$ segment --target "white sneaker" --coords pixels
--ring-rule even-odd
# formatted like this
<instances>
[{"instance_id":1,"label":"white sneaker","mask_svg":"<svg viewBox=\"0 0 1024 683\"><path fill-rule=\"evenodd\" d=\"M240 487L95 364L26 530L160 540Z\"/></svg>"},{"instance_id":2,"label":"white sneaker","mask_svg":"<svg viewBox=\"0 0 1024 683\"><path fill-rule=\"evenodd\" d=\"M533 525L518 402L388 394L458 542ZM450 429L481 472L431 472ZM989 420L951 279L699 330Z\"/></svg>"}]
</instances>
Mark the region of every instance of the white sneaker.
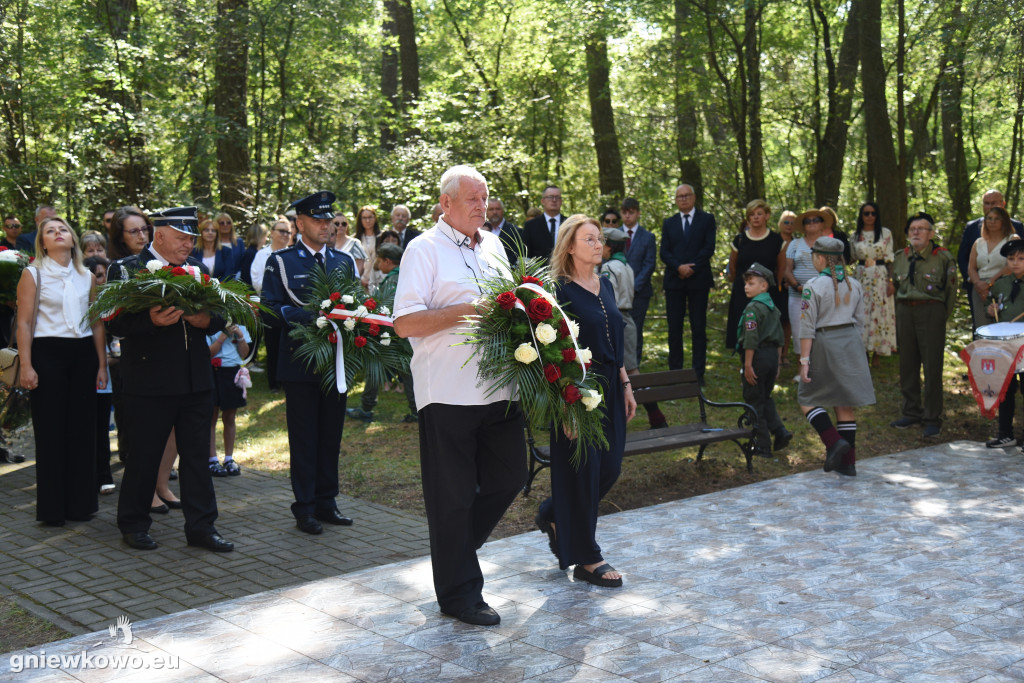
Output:
<instances>
[{"instance_id":1,"label":"white sneaker","mask_svg":"<svg viewBox=\"0 0 1024 683\"><path fill-rule=\"evenodd\" d=\"M100 486L100 495L107 495L112 494L115 490L116 486L113 484L105 484Z\"/></svg>"}]
</instances>

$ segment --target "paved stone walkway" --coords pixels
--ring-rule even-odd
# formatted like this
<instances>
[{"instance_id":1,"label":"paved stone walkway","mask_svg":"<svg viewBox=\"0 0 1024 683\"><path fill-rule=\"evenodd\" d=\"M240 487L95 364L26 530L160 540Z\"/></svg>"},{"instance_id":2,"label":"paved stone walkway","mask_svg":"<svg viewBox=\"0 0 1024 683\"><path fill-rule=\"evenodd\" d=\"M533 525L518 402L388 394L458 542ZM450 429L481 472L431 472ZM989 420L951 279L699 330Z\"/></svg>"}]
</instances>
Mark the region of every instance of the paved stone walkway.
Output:
<instances>
[{"instance_id":1,"label":"paved stone walkway","mask_svg":"<svg viewBox=\"0 0 1024 683\"><path fill-rule=\"evenodd\" d=\"M555 565L538 531L489 543L480 551L487 579L485 598L503 615L500 627L471 627L439 614L432 593L428 559L420 558L357 571L135 623L131 646L103 631L0 657L0 672L25 662L29 654L128 655L144 666L169 661L179 668L127 671L64 669L6 674L10 680L104 680L129 673L123 680L328 681L755 681L1013 681L1024 677L1024 460L1018 453L988 450L979 444L959 442L863 461L856 480L815 471L600 518L598 535L607 556L627 577L623 589L599 589L571 582Z\"/></svg>"},{"instance_id":2,"label":"paved stone walkway","mask_svg":"<svg viewBox=\"0 0 1024 683\"><path fill-rule=\"evenodd\" d=\"M424 518L345 496L338 498L339 508L356 522L351 528L326 525L322 536L310 536L297 530L289 507L293 499L288 476L246 470L238 477L214 479L220 515L216 526L223 536L237 545L234 553L220 554L186 546L181 511L153 516L152 534L161 547L154 551L135 551L124 546L115 523L117 495L100 496L100 512L88 523L69 522L62 528L44 527L35 521L35 470L29 430L16 438L13 450L28 457L22 465L0 464L0 593L14 596L20 605L72 633L85 633L105 628L117 616L128 613L135 620L148 619L222 601L428 554L430 550ZM121 468L115 467L115 480L120 484Z\"/></svg>"}]
</instances>

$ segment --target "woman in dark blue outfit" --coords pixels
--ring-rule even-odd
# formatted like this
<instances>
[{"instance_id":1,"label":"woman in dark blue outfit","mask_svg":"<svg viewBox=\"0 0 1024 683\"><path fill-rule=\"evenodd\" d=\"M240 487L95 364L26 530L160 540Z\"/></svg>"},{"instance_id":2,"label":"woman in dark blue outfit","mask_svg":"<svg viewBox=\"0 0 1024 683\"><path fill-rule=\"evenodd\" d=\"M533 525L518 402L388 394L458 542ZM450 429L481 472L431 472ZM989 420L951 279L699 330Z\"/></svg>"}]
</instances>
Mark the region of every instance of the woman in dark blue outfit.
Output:
<instances>
[{"instance_id":1,"label":"woman in dark blue outfit","mask_svg":"<svg viewBox=\"0 0 1024 683\"><path fill-rule=\"evenodd\" d=\"M562 430L551 430L551 470L552 496L541 504L536 520L538 527L548 535L562 570L575 565L574 578L600 586L615 587L622 585L622 575L605 562L595 537L599 503L615 483L620 473L625 440L626 424L635 415L636 405L623 363L623 323L610 282L596 273L601 262L603 242L598 222L583 215L573 215L561 225L551 259L552 276L560 283L556 296L565 312L573 316L579 325L578 345L592 351L592 365L587 372L598 376L604 395L602 426L609 445L607 449L591 448L586 452L578 470L569 462L575 443Z\"/></svg>"}]
</instances>

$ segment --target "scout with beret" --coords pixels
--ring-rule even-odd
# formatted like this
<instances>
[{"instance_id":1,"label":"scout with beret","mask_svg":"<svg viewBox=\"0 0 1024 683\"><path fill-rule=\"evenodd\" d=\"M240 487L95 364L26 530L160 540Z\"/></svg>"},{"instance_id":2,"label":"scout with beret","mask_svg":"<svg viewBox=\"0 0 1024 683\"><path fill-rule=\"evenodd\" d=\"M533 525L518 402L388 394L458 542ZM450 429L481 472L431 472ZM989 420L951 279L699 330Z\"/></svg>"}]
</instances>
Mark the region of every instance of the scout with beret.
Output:
<instances>
[{"instance_id":1,"label":"scout with beret","mask_svg":"<svg viewBox=\"0 0 1024 683\"><path fill-rule=\"evenodd\" d=\"M896 254L893 272L895 290L897 343L900 351L900 379L902 398L902 417L892 422L891 426L902 429L924 423L924 437L936 437L940 432L943 416L943 393L942 378L946 323L953 309L957 292L956 261L950 252L935 241L934 219L927 212L918 212L908 218L906 229L909 245ZM922 392L922 370L924 379Z\"/></svg>"},{"instance_id":2,"label":"scout with beret","mask_svg":"<svg viewBox=\"0 0 1024 683\"><path fill-rule=\"evenodd\" d=\"M338 513L335 499L339 492L338 465L347 394L332 390L324 394L319 376L295 355L301 343L288 335L294 325L309 325L316 316L303 308L310 295L309 276L313 268L342 269L347 277L356 277L355 263L348 253L332 248L330 233L335 195L327 191L320 191L291 202L300 236L295 245L275 252L268 258L263 279L262 300L275 314L264 319L269 327L268 334L279 334L280 342L277 376L285 390L290 458L290 475L295 501L291 507L298 529L309 534L323 533L321 522L336 525L351 525L353 520Z\"/></svg>"},{"instance_id":3,"label":"scout with beret","mask_svg":"<svg viewBox=\"0 0 1024 683\"><path fill-rule=\"evenodd\" d=\"M998 278L989 290L988 305L989 314L1002 322L1013 322L1020 317L1024 320L1024 292L1021 287L1024 283L1024 240L1014 238L1004 244L1000 250L1000 254L1007 259L1007 265L1012 273ZM1014 374L1006 391L1005 396L998 409L998 432L996 437L986 442L988 448L1003 448L1017 443L1013 435L1013 419L1015 411L1015 397L1019 387L1024 387L1019 374Z\"/></svg>"},{"instance_id":4,"label":"scout with beret","mask_svg":"<svg viewBox=\"0 0 1024 683\"><path fill-rule=\"evenodd\" d=\"M187 543L217 552L230 552L234 546L219 535L214 525L218 514L211 473L207 465L210 448L210 417L213 412L213 376L206 336L224 330L225 320L205 311L187 315L176 307L155 307L145 312L120 314L108 322L109 333L122 338L120 363L123 386L126 436L131 459L127 460L118 504L117 523L125 543L136 550L152 550L158 546L149 533L152 521L150 515L160 462L171 431L175 430L179 458L179 477ZM154 228L154 240L138 254L115 261L108 267L108 281L127 279L154 260L173 266L189 265L209 274L202 262L190 257L198 232L198 213L196 207L176 207L149 214Z\"/></svg>"},{"instance_id":5,"label":"scout with beret","mask_svg":"<svg viewBox=\"0 0 1024 683\"><path fill-rule=\"evenodd\" d=\"M602 256L603 262L600 268L601 276L608 278L614 291L617 308L622 312L625 323L624 334L624 367L628 373L637 371L638 366L636 350L637 328L630 314L633 306L635 275L626 258L625 249L627 234L618 228L603 228L602 233L605 242Z\"/></svg>"},{"instance_id":6,"label":"scout with beret","mask_svg":"<svg viewBox=\"0 0 1024 683\"><path fill-rule=\"evenodd\" d=\"M849 476L856 476L856 426L854 407L875 404L875 396L862 337L864 322L863 288L860 283L846 273L843 256L844 246L840 240L830 237L819 237L813 245L813 264L819 274L804 284L800 322L800 382L798 388L798 401L807 420L817 432L826 448L825 471L834 471ZM836 422L834 427L827 409L834 407Z\"/></svg>"},{"instance_id":7,"label":"scout with beret","mask_svg":"<svg viewBox=\"0 0 1024 683\"><path fill-rule=\"evenodd\" d=\"M772 394L779 370L784 334L781 321L781 313L768 292L775 287L775 280L771 270L755 261L743 274L744 290L749 302L740 317L737 333L737 349L741 354L743 362L743 400L754 408L758 416L756 431L757 454L768 458L773 450L781 450L787 447L794 435L787 430L778 414ZM768 435L774 435L774 448Z\"/></svg>"}]
</instances>

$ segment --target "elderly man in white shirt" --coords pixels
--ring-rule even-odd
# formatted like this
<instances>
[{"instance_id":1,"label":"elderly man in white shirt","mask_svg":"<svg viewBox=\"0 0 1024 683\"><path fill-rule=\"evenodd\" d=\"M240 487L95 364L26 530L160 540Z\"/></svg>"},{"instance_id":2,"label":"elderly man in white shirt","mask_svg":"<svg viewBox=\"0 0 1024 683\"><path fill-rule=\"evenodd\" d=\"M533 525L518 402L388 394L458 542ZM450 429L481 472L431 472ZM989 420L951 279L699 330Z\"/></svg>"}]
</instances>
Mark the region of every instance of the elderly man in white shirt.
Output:
<instances>
[{"instance_id":1,"label":"elderly man in white shirt","mask_svg":"<svg viewBox=\"0 0 1024 683\"><path fill-rule=\"evenodd\" d=\"M402 272L394 304L395 330L400 336L409 338L414 352L411 365L419 414L421 470L430 537L435 592L442 612L472 625L497 625L501 617L482 599L483 577L476 554L525 483L526 469L523 416L509 389L487 396L490 387L478 385L476 360L469 360L474 350L469 345L453 346L465 339L459 332L464 316L476 313L473 301L481 294L477 279L498 273L506 258L499 238L479 228L484 224L488 193L486 179L470 166L454 166L440 178L440 202L444 213L435 226L408 245L402 260Z\"/></svg>"}]
</instances>

